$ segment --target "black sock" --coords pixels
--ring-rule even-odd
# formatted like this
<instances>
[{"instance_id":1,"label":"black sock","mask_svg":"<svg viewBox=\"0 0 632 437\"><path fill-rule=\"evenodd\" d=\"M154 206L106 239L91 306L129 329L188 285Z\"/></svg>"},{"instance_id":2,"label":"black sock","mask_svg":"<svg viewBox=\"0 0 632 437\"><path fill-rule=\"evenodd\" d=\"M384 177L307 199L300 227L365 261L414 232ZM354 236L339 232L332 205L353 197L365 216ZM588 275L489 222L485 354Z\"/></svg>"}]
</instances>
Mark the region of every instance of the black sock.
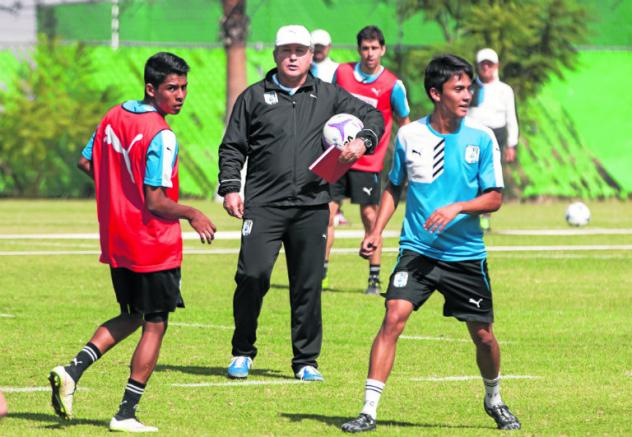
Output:
<instances>
[{"instance_id":1,"label":"black sock","mask_svg":"<svg viewBox=\"0 0 632 437\"><path fill-rule=\"evenodd\" d=\"M380 272L380 264L370 264L369 273L369 279L376 280L380 281L379 280Z\"/></svg>"},{"instance_id":2,"label":"black sock","mask_svg":"<svg viewBox=\"0 0 632 437\"><path fill-rule=\"evenodd\" d=\"M327 276L328 270L328 266L329 264L327 260L324 263L324 269L323 278L326 278Z\"/></svg>"},{"instance_id":3,"label":"black sock","mask_svg":"<svg viewBox=\"0 0 632 437\"><path fill-rule=\"evenodd\" d=\"M146 385L139 382L135 381L130 378L126 387L123 398L119 406L119 410L115 417L118 421L135 417L135 411L143 393Z\"/></svg>"},{"instance_id":4,"label":"black sock","mask_svg":"<svg viewBox=\"0 0 632 437\"><path fill-rule=\"evenodd\" d=\"M72 379L77 383L85 370L92 364L100 358L102 354L96 346L89 342L77 355L65 369Z\"/></svg>"}]
</instances>

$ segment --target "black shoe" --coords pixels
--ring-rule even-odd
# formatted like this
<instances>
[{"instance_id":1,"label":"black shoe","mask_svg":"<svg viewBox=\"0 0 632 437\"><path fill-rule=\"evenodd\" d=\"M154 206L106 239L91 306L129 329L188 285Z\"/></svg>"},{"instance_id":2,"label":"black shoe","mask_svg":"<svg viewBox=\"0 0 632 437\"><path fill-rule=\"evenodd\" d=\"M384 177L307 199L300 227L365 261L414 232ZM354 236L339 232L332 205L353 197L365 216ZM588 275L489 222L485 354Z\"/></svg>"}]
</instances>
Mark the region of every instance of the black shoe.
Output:
<instances>
[{"instance_id":1,"label":"black shoe","mask_svg":"<svg viewBox=\"0 0 632 437\"><path fill-rule=\"evenodd\" d=\"M505 404L502 404L498 406L488 407L484 402L484 406L486 413L496 421L498 429L505 430L517 430L521 428L521 425L517 418L513 415Z\"/></svg>"},{"instance_id":2,"label":"black shoe","mask_svg":"<svg viewBox=\"0 0 632 437\"><path fill-rule=\"evenodd\" d=\"M376 278L370 277L368 281L368 286L366 290L365 289L365 294L370 295L375 295L379 296L381 292L381 283L379 279L380 278Z\"/></svg>"},{"instance_id":3,"label":"black shoe","mask_svg":"<svg viewBox=\"0 0 632 437\"><path fill-rule=\"evenodd\" d=\"M376 429L376 420L367 414L361 413L357 418L348 422L344 423L341 427L342 431L350 433L356 433L361 432L372 431Z\"/></svg>"}]
</instances>

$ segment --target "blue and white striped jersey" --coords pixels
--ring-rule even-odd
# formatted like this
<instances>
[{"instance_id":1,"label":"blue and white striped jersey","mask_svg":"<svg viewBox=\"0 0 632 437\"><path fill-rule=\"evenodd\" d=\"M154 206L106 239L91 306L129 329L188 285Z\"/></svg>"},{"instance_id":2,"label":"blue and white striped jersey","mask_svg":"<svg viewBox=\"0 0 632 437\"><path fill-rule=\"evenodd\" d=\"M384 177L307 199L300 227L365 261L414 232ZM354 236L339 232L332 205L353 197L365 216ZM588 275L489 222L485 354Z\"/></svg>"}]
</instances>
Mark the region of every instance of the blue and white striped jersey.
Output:
<instances>
[{"instance_id":1,"label":"blue and white striped jersey","mask_svg":"<svg viewBox=\"0 0 632 437\"><path fill-rule=\"evenodd\" d=\"M408 180L405 215L400 238L400 246L432 258L447 261L473 260L487 258L478 215L460 214L440 233L429 233L423 226L428 217L437 209L455 202L471 200L487 190L504 186L498 145L491 130L466 116L462 121L460 128L452 134L439 134L430 125L430 117L428 116L400 128L397 136L392 167L388 177L393 185L402 186Z\"/></svg>"}]
</instances>

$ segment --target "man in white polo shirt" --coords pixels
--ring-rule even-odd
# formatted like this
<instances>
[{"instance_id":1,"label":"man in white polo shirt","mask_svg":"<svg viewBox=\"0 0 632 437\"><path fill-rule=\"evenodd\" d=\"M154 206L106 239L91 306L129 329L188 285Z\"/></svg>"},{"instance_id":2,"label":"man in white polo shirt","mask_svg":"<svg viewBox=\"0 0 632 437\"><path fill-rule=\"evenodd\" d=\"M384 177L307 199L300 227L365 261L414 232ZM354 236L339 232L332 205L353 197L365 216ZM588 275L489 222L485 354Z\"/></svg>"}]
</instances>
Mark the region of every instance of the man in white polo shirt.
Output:
<instances>
[{"instance_id":1,"label":"man in white polo shirt","mask_svg":"<svg viewBox=\"0 0 632 437\"><path fill-rule=\"evenodd\" d=\"M516 114L514 92L509 85L499 80L499 59L497 53L492 48L484 48L477 52L476 59L478 76L473 85L474 93L470 110L468 115L492 130L501 149L504 163L511 163L515 161L519 134L518 123ZM481 215L481 226L484 231L491 231L490 214ZM508 165L503 165L505 173L504 178L506 184L510 185L506 190L507 194L511 194L511 177Z\"/></svg>"},{"instance_id":2,"label":"man in white polo shirt","mask_svg":"<svg viewBox=\"0 0 632 437\"><path fill-rule=\"evenodd\" d=\"M326 82L331 83L335 72L339 64L335 62L328 56L331 48L331 39L330 35L326 30L320 29L316 29L311 34L311 39L313 47L313 61L311 65L311 71L312 75Z\"/></svg>"}]
</instances>

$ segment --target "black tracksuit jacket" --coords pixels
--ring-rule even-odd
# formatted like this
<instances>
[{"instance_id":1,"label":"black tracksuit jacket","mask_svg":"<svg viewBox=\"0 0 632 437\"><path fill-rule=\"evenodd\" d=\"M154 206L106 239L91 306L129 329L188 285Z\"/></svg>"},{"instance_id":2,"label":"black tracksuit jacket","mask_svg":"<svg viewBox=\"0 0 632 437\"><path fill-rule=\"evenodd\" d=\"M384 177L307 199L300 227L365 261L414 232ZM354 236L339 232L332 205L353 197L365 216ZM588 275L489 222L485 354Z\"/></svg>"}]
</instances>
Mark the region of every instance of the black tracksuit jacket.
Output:
<instances>
[{"instance_id":1,"label":"black tracksuit jacket","mask_svg":"<svg viewBox=\"0 0 632 437\"><path fill-rule=\"evenodd\" d=\"M366 153L372 153L384 131L383 117L378 110L358 99L340 87L322 81L309 74L304 84L291 96L277 85L271 77L277 72L275 68L267 74L265 79L250 86L237 98L222 142L219 148L219 195L240 191L241 183L240 172L248 156L248 165L245 192L245 206L303 206L324 204L330 200L328 183L307 169L325 149L322 140L322 129L326 121L332 116L339 113L350 113L363 120L364 128L357 137L369 139L371 144Z\"/></svg>"}]
</instances>

